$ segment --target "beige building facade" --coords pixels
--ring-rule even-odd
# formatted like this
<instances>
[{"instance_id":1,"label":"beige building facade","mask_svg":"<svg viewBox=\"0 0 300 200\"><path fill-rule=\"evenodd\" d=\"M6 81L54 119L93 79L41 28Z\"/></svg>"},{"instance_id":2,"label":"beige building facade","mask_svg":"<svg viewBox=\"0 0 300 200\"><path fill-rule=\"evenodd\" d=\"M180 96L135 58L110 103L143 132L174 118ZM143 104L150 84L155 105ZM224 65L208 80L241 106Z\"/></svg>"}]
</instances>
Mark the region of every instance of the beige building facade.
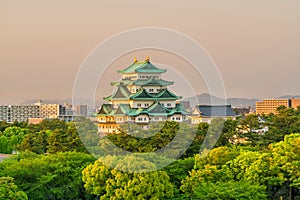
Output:
<instances>
[{"instance_id":1,"label":"beige building facade","mask_svg":"<svg viewBox=\"0 0 300 200\"><path fill-rule=\"evenodd\" d=\"M265 114L269 114L274 113L272 114L277 114L277 108L281 106L290 107L291 107L291 100L289 99L265 99L262 101L256 102L256 114L260 115Z\"/></svg>"},{"instance_id":2,"label":"beige building facade","mask_svg":"<svg viewBox=\"0 0 300 200\"><path fill-rule=\"evenodd\" d=\"M300 105L300 98L296 99L292 98L291 101L291 107L295 109L296 111Z\"/></svg>"}]
</instances>

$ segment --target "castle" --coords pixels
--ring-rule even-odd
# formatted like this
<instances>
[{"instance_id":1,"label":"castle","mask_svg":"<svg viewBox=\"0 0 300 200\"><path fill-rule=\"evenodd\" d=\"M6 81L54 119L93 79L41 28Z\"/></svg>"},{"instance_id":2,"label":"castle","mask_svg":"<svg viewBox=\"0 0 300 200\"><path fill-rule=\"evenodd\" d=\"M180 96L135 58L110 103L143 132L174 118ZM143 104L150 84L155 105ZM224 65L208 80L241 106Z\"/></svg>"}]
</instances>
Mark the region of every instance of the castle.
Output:
<instances>
[{"instance_id":1,"label":"castle","mask_svg":"<svg viewBox=\"0 0 300 200\"><path fill-rule=\"evenodd\" d=\"M171 81L166 81L160 76L168 70L164 69L160 69L151 63L148 56L145 60L139 61L134 58L134 63L125 69L117 71L122 76L120 81L110 83L118 89L111 95L103 98L103 99L109 102L102 105L98 113L98 129L100 133L117 133L121 124L134 123L141 126L144 129L148 129L150 124L153 123L163 121L169 121L184 122L188 120L187 112L178 101L183 96L177 96L167 88L175 82Z\"/></svg>"}]
</instances>

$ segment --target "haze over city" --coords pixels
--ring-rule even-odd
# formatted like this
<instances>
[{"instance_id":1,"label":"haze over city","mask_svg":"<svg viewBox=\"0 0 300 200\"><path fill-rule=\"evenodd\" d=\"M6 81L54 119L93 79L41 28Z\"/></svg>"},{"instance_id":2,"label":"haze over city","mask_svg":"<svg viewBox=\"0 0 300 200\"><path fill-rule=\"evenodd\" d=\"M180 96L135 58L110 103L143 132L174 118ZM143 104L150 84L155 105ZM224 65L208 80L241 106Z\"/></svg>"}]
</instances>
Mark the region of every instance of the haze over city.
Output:
<instances>
[{"instance_id":1,"label":"haze over city","mask_svg":"<svg viewBox=\"0 0 300 200\"><path fill-rule=\"evenodd\" d=\"M258 0L243 2L237 0L221 1L202 1L194 0L186 2L177 0L155 1L103 1L80 1L76 0L54 1L42 1L34 0L22 1L0 0L0 65L1 69L0 78L0 104L10 104L19 103L31 99L66 99L72 96L73 84L78 70L81 64L95 46L111 36L130 29L145 27L158 27L172 29L183 33L193 38L206 49L218 67L223 78L227 97L270 98L288 94L293 95L300 95L300 82L299 75L300 57L296 54L300 53L300 26L298 21L300 17L300 2L295 0L279 1L262 1ZM168 63L170 67L183 70L187 63L175 56L165 52L145 50L128 54L113 62L103 79L96 98L99 99L111 89L109 83L119 77L116 71L130 65L133 61L133 56L143 60L148 55L154 63ZM199 81L199 85L196 89L196 93L207 92L202 80L191 80L195 82ZM177 87L177 93L188 97L184 87ZM176 73L171 70L169 79L173 80ZM101 86L107 83L107 87L102 93Z\"/></svg>"}]
</instances>

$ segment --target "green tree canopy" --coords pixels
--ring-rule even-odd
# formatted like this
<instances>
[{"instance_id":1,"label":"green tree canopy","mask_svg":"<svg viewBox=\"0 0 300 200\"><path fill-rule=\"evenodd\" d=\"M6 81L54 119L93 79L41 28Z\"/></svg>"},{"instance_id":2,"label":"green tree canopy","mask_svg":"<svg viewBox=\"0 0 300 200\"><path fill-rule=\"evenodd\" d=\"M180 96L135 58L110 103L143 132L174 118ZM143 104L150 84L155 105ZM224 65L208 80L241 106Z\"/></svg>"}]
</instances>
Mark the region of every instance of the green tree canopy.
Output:
<instances>
[{"instance_id":1,"label":"green tree canopy","mask_svg":"<svg viewBox=\"0 0 300 200\"><path fill-rule=\"evenodd\" d=\"M17 185L14 184L13 178L9 177L0 177L0 199L2 200L6 200L10 199L15 200L27 200L28 198L26 194L18 189Z\"/></svg>"},{"instance_id":2,"label":"green tree canopy","mask_svg":"<svg viewBox=\"0 0 300 200\"><path fill-rule=\"evenodd\" d=\"M72 152L67 152L65 153L61 153L45 155L39 155L32 153L21 154L5 160L0 163L0 176L6 176L13 177L19 188L26 193L29 199L88 199L95 198L91 195L88 195L85 191L82 180L82 169L95 160L94 157L88 154Z\"/></svg>"},{"instance_id":3,"label":"green tree canopy","mask_svg":"<svg viewBox=\"0 0 300 200\"><path fill-rule=\"evenodd\" d=\"M132 167L138 170L146 169L150 166L154 164L141 158L137 158L130 156L108 156L99 160L98 160L93 164L86 167L83 171L83 180L85 183L85 187L89 193L100 196L100 199L149 199L153 200L164 199L170 199L173 195L173 187L166 172L162 171L158 171L141 173L136 173L122 172L113 168L108 167L102 164L100 160L104 161L106 163L111 163L111 166L121 167L125 171Z\"/></svg>"}]
</instances>

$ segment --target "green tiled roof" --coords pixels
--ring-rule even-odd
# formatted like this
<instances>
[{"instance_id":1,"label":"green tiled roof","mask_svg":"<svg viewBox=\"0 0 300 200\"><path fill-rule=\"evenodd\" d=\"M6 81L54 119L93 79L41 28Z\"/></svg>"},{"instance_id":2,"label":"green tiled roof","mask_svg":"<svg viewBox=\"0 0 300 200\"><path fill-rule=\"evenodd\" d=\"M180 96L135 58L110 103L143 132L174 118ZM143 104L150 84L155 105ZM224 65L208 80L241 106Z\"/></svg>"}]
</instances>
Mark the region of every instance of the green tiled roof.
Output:
<instances>
[{"instance_id":1,"label":"green tiled roof","mask_svg":"<svg viewBox=\"0 0 300 200\"><path fill-rule=\"evenodd\" d=\"M119 84L118 87L117 91L114 94L107 97L102 98L105 100L111 100L115 99L122 100L128 100L130 95L131 95L130 91L127 88L127 87L122 84Z\"/></svg>"},{"instance_id":2,"label":"green tiled roof","mask_svg":"<svg viewBox=\"0 0 300 200\"><path fill-rule=\"evenodd\" d=\"M151 78L147 79L140 79L133 82L131 83L133 84L143 86L166 86L171 85L175 82L166 81L162 79L158 79Z\"/></svg>"},{"instance_id":3,"label":"green tiled roof","mask_svg":"<svg viewBox=\"0 0 300 200\"><path fill-rule=\"evenodd\" d=\"M175 100L183 98L181 97L183 96L178 96L171 92L167 89L163 89L163 90L159 92L156 96L157 99L162 99Z\"/></svg>"},{"instance_id":4,"label":"green tiled roof","mask_svg":"<svg viewBox=\"0 0 300 200\"><path fill-rule=\"evenodd\" d=\"M155 66L149 61L137 61L125 69L123 70L118 70L118 73L124 74L129 73L163 73L167 71L166 69L162 69L158 68Z\"/></svg>"},{"instance_id":5,"label":"green tiled roof","mask_svg":"<svg viewBox=\"0 0 300 200\"><path fill-rule=\"evenodd\" d=\"M110 104L102 104L101 108L98 113L98 115L102 116L106 116L109 115L112 111L112 105Z\"/></svg>"},{"instance_id":6,"label":"green tiled roof","mask_svg":"<svg viewBox=\"0 0 300 200\"><path fill-rule=\"evenodd\" d=\"M134 94L130 96L130 99L134 99L145 100L154 100L155 97L151 94L146 91L145 89L141 89L141 90Z\"/></svg>"},{"instance_id":7,"label":"green tiled roof","mask_svg":"<svg viewBox=\"0 0 300 200\"><path fill-rule=\"evenodd\" d=\"M169 111L169 116L171 116L175 114L180 114L185 115L189 114L182 106L181 104L176 104L176 107L171 109L170 113Z\"/></svg>"},{"instance_id":8,"label":"green tiled roof","mask_svg":"<svg viewBox=\"0 0 300 200\"><path fill-rule=\"evenodd\" d=\"M156 102L149 107L149 108L144 111L144 112L150 116L168 116L169 111L170 113L169 109L168 109L158 102Z\"/></svg>"},{"instance_id":9,"label":"green tiled roof","mask_svg":"<svg viewBox=\"0 0 300 200\"><path fill-rule=\"evenodd\" d=\"M176 108L167 108L157 101L155 101L150 107L146 108L130 108L130 104L120 104L118 109L112 109L112 105L110 104L103 104L99 112L98 111L98 116L129 116L134 117L138 116L142 114L145 114L149 116L171 116L175 114L179 114L186 115L188 114L180 104L176 104Z\"/></svg>"},{"instance_id":10,"label":"green tiled roof","mask_svg":"<svg viewBox=\"0 0 300 200\"><path fill-rule=\"evenodd\" d=\"M145 90L147 89L143 89L130 96L130 99L137 100L177 100L182 98L181 96L177 96L173 93L166 89L164 89L157 94L150 93Z\"/></svg>"},{"instance_id":11,"label":"green tiled roof","mask_svg":"<svg viewBox=\"0 0 300 200\"><path fill-rule=\"evenodd\" d=\"M124 116L128 114L130 110L130 105L128 104L120 104L118 109L115 111L114 115Z\"/></svg>"},{"instance_id":12,"label":"green tiled roof","mask_svg":"<svg viewBox=\"0 0 300 200\"><path fill-rule=\"evenodd\" d=\"M142 114L140 113L144 110L142 108L136 109L138 108L134 108L130 109L130 110L128 114L128 116L138 116L140 114Z\"/></svg>"},{"instance_id":13,"label":"green tiled roof","mask_svg":"<svg viewBox=\"0 0 300 200\"><path fill-rule=\"evenodd\" d=\"M113 86L117 86L121 84L127 85L133 82L132 80L126 79L122 79L121 81L115 82L111 82L112 87Z\"/></svg>"},{"instance_id":14,"label":"green tiled roof","mask_svg":"<svg viewBox=\"0 0 300 200\"><path fill-rule=\"evenodd\" d=\"M172 81L168 81L161 79L155 79L152 77L153 78L145 79L131 80L127 79L123 79L120 81L116 82L112 82L111 85L113 86L117 86L121 84L128 85L148 86L167 86L172 85L175 83Z\"/></svg>"}]
</instances>

